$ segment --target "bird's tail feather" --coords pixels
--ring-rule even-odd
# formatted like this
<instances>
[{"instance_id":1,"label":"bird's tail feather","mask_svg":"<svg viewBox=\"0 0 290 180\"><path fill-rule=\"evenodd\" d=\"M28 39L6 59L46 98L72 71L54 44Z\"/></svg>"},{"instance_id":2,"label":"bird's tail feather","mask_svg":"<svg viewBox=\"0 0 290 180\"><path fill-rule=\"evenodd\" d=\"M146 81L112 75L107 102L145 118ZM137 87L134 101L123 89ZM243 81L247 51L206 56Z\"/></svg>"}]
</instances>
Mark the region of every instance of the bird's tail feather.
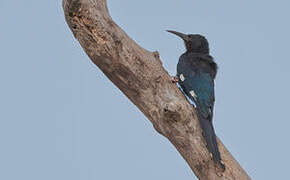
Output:
<instances>
[{"instance_id":1,"label":"bird's tail feather","mask_svg":"<svg viewBox=\"0 0 290 180\"><path fill-rule=\"evenodd\" d=\"M207 145L207 147L209 151L212 155L213 160L218 163L221 167L223 169L225 169L225 167L223 163L221 162L221 158L217 143L216 137L213 125L211 119L204 118L199 112L199 119L201 127L203 132L202 133Z\"/></svg>"}]
</instances>

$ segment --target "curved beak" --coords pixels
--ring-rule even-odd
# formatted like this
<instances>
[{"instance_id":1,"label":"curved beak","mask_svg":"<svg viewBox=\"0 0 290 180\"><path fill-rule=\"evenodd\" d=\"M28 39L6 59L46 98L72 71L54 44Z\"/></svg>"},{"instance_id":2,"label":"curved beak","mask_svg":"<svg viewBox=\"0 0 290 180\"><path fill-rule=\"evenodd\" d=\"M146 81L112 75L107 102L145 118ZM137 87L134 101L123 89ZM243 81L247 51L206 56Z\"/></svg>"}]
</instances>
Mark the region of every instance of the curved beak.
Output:
<instances>
[{"instance_id":1,"label":"curved beak","mask_svg":"<svg viewBox=\"0 0 290 180\"><path fill-rule=\"evenodd\" d=\"M174 34L178 36L184 40L185 42L189 40L187 35L176 31L168 30L166 31L173 34Z\"/></svg>"}]
</instances>

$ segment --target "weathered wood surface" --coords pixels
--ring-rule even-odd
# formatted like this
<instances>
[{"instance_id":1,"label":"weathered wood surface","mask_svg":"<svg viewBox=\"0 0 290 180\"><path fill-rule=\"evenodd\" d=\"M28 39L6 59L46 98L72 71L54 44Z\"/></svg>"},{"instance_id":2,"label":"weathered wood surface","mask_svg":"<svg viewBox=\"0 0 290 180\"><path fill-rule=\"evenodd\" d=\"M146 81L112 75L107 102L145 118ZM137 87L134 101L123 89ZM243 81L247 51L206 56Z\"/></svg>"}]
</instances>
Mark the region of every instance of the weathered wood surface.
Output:
<instances>
[{"instance_id":1,"label":"weathered wood surface","mask_svg":"<svg viewBox=\"0 0 290 180\"><path fill-rule=\"evenodd\" d=\"M189 104L175 84L171 83L171 77L163 67L160 59L158 53L149 52L138 45L119 27L112 20L108 12L106 0L63 0L63 6L66 20L74 35L90 58L119 89L138 107L151 122L156 130L168 139L175 146L191 168L197 177L202 180L226 179L233 180L246 180L250 179L246 173L218 139L218 142L222 158L227 170L223 172L212 161L204 143L198 121L195 109Z\"/></svg>"}]
</instances>

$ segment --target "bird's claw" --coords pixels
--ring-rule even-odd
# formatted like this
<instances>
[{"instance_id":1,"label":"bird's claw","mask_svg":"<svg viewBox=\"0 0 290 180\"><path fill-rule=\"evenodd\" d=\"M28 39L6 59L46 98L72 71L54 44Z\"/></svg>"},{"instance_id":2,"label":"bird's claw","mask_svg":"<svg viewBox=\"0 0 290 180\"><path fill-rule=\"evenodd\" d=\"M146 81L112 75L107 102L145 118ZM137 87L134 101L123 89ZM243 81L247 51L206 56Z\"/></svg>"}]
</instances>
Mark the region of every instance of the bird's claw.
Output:
<instances>
[{"instance_id":1,"label":"bird's claw","mask_svg":"<svg viewBox=\"0 0 290 180\"><path fill-rule=\"evenodd\" d=\"M178 77L174 76L171 77L171 82L173 83L177 83L179 81Z\"/></svg>"}]
</instances>

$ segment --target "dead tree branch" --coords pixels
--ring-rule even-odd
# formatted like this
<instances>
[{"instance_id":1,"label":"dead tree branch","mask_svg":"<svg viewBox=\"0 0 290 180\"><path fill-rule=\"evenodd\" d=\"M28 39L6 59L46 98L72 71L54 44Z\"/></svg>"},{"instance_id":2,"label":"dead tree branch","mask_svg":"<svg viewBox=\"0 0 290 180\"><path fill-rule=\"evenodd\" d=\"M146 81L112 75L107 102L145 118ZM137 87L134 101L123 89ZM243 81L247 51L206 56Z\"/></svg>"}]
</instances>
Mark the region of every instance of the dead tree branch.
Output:
<instances>
[{"instance_id":1,"label":"dead tree branch","mask_svg":"<svg viewBox=\"0 0 290 180\"><path fill-rule=\"evenodd\" d=\"M63 0L63 6L66 20L74 35L90 58L119 89L138 107L151 122L156 130L168 139L175 146L191 168L197 177L202 180L224 179L233 180L246 180L250 179L246 173L219 140L219 146L222 158L227 170L223 172L217 168L211 158L206 148L201 132L195 110L187 101L175 84L171 83L170 77L166 70L164 69L157 53L149 52L138 45L119 27L112 20L108 12L106 0Z\"/></svg>"}]
</instances>

